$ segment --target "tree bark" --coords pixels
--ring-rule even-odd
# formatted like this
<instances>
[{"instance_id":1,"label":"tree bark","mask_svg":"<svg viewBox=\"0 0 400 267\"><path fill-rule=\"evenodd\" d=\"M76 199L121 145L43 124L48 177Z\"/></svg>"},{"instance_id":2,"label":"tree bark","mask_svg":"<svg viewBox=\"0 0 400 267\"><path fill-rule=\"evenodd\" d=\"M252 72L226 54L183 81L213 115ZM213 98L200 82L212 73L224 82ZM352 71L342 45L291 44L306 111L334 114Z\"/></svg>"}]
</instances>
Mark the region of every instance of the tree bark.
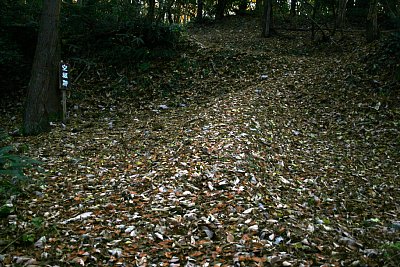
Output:
<instances>
[{"instance_id":1,"label":"tree bark","mask_svg":"<svg viewBox=\"0 0 400 267\"><path fill-rule=\"evenodd\" d=\"M38 34L38 38L28 91L25 109L23 126L24 134L31 135L37 134L50 130L49 122L50 118L61 118L61 101L60 90L58 90L58 72L60 57L60 50L58 34L59 19L60 13L61 0L44 0L43 5L43 9L40 22L40 29Z\"/></svg>"},{"instance_id":2,"label":"tree bark","mask_svg":"<svg viewBox=\"0 0 400 267\"><path fill-rule=\"evenodd\" d=\"M290 10L290 14L292 17L296 16L296 12L297 0L291 0Z\"/></svg>"},{"instance_id":3,"label":"tree bark","mask_svg":"<svg viewBox=\"0 0 400 267\"><path fill-rule=\"evenodd\" d=\"M355 7L362 9L363 9L366 8L364 9L368 8L369 2L368 0L357 0L359 1L355 1Z\"/></svg>"},{"instance_id":4,"label":"tree bark","mask_svg":"<svg viewBox=\"0 0 400 267\"><path fill-rule=\"evenodd\" d=\"M270 37L272 32L272 0L264 0L264 12L263 16L262 35L264 37Z\"/></svg>"},{"instance_id":5,"label":"tree bark","mask_svg":"<svg viewBox=\"0 0 400 267\"><path fill-rule=\"evenodd\" d=\"M153 22L154 21L155 13L155 0L148 0L149 6L148 8L147 19L149 22Z\"/></svg>"},{"instance_id":6,"label":"tree bark","mask_svg":"<svg viewBox=\"0 0 400 267\"><path fill-rule=\"evenodd\" d=\"M344 21L346 11L346 7L348 0L339 0L338 3L338 11L336 21L336 25L338 29L342 29Z\"/></svg>"},{"instance_id":7,"label":"tree bark","mask_svg":"<svg viewBox=\"0 0 400 267\"><path fill-rule=\"evenodd\" d=\"M203 19L203 4L204 6L203 0L197 0L197 8L196 21L201 22Z\"/></svg>"},{"instance_id":8,"label":"tree bark","mask_svg":"<svg viewBox=\"0 0 400 267\"><path fill-rule=\"evenodd\" d=\"M246 0L240 0L239 2L239 6L238 15L244 15L246 12L248 5L248 1Z\"/></svg>"},{"instance_id":9,"label":"tree bark","mask_svg":"<svg viewBox=\"0 0 400 267\"><path fill-rule=\"evenodd\" d=\"M224 16L226 6L227 2L227 0L218 0L216 8L216 14L215 16L216 20L222 20Z\"/></svg>"},{"instance_id":10,"label":"tree bark","mask_svg":"<svg viewBox=\"0 0 400 267\"><path fill-rule=\"evenodd\" d=\"M369 12L368 13L367 17L366 38L367 42L371 42L375 40L379 39L379 35L377 18L378 10L378 0L370 0Z\"/></svg>"},{"instance_id":11,"label":"tree bark","mask_svg":"<svg viewBox=\"0 0 400 267\"><path fill-rule=\"evenodd\" d=\"M311 7L313 8L312 15L312 21L311 38L313 40L315 40L316 26L316 16L319 9L320 4L320 0L315 0L315 2L313 6Z\"/></svg>"},{"instance_id":12,"label":"tree bark","mask_svg":"<svg viewBox=\"0 0 400 267\"><path fill-rule=\"evenodd\" d=\"M256 0L255 12L257 15L261 14L262 16L263 8L263 0Z\"/></svg>"}]
</instances>

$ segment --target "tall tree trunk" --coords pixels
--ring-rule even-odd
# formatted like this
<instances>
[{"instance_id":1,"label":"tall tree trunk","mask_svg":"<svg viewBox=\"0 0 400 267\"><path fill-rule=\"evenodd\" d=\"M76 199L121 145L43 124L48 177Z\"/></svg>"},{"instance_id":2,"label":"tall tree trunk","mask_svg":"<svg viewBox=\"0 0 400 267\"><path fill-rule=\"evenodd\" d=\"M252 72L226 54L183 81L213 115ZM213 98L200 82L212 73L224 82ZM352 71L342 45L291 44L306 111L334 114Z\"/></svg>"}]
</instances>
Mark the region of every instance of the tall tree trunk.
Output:
<instances>
[{"instance_id":1,"label":"tall tree trunk","mask_svg":"<svg viewBox=\"0 0 400 267\"><path fill-rule=\"evenodd\" d=\"M272 32L272 0L264 0L264 12L263 16L262 35L264 37L270 37Z\"/></svg>"},{"instance_id":2,"label":"tall tree trunk","mask_svg":"<svg viewBox=\"0 0 400 267\"><path fill-rule=\"evenodd\" d=\"M370 4L368 13L367 17L366 32L366 38L367 42L371 42L375 40L379 39L379 35L377 18L378 10L378 0L370 0Z\"/></svg>"},{"instance_id":3,"label":"tall tree trunk","mask_svg":"<svg viewBox=\"0 0 400 267\"><path fill-rule=\"evenodd\" d=\"M297 0L291 0L290 11L291 16L294 16L292 17L296 16L296 12Z\"/></svg>"},{"instance_id":4,"label":"tall tree trunk","mask_svg":"<svg viewBox=\"0 0 400 267\"><path fill-rule=\"evenodd\" d=\"M340 30L342 29L344 21L346 11L346 7L348 0L339 0L338 3L338 9L336 21L336 27Z\"/></svg>"},{"instance_id":5,"label":"tall tree trunk","mask_svg":"<svg viewBox=\"0 0 400 267\"><path fill-rule=\"evenodd\" d=\"M248 0L240 0L239 5L238 15L244 15L246 12L248 5Z\"/></svg>"},{"instance_id":6,"label":"tall tree trunk","mask_svg":"<svg viewBox=\"0 0 400 267\"><path fill-rule=\"evenodd\" d=\"M167 20L169 24L173 24L172 11L172 5L173 5L175 1L173 0L168 0L167 3L168 4L166 10Z\"/></svg>"},{"instance_id":7,"label":"tall tree trunk","mask_svg":"<svg viewBox=\"0 0 400 267\"><path fill-rule=\"evenodd\" d=\"M200 22L203 20L203 7L204 5L203 0L197 0L197 10L196 19L199 23Z\"/></svg>"},{"instance_id":8,"label":"tall tree trunk","mask_svg":"<svg viewBox=\"0 0 400 267\"><path fill-rule=\"evenodd\" d=\"M171 11L171 6L167 11L167 17L169 24L173 24L174 23Z\"/></svg>"},{"instance_id":9,"label":"tall tree trunk","mask_svg":"<svg viewBox=\"0 0 400 267\"><path fill-rule=\"evenodd\" d=\"M255 12L257 15L261 15L263 12L263 0L256 0Z\"/></svg>"},{"instance_id":10,"label":"tall tree trunk","mask_svg":"<svg viewBox=\"0 0 400 267\"><path fill-rule=\"evenodd\" d=\"M224 15L227 2L227 0L218 0L216 8L216 14L215 16L216 20L220 20L223 19Z\"/></svg>"},{"instance_id":11,"label":"tall tree trunk","mask_svg":"<svg viewBox=\"0 0 400 267\"><path fill-rule=\"evenodd\" d=\"M168 2L167 0L159 0L158 3L158 14L156 16L156 23L165 22L165 16L167 8Z\"/></svg>"},{"instance_id":12,"label":"tall tree trunk","mask_svg":"<svg viewBox=\"0 0 400 267\"><path fill-rule=\"evenodd\" d=\"M38 134L42 132L48 131L50 127L49 122L49 118L60 118L61 108L61 101L60 90L58 90L58 69L60 58L60 50L58 32L61 0L44 0L43 5L43 9L40 22L40 27L33 65L29 84L24 116L23 128L25 134L30 135Z\"/></svg>"},{"instance_id":13,"label":"tall tree trunk","mask_svg":"<svg viewBox=\"0 0 400 267\"><path fill-rule=\"evenodd\" d=\"M155 0L148 0L149 4L147 16L147 20L151 22L153 22L155 17Z\"/></svg>"},{"instance_id":14,"label":"tall tree trunk","mask_svg":"<svg viewBox=\"0 0 400 267\"><path fill-rule=\"evenodd\" d=\"M319 7L319 2L321 1L317 0L316 0L313 6L312 19L311 37L312 40L315 40L316 26L316 17Z\"/></svg>"},{"instance_id":15,"label":"tall tree trunk","mask_svg":"<svg viewBox=\"0 0 400 267\"><path fill-rule=\"evenodd\" d=\"M363 9L366 8L364 9L368 8L369 2L369 0L359 0L355 1L355 7L362 9Z\"/></svg>"}]
</instances>

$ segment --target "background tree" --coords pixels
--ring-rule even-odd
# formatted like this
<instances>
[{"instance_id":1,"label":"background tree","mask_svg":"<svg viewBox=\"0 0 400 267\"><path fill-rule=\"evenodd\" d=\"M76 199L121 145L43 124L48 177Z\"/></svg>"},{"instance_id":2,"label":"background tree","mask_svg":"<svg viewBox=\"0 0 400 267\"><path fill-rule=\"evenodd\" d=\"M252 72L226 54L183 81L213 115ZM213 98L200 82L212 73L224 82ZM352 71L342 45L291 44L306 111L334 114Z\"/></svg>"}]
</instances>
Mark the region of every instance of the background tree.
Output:
<instances>
[{"instance_id":1,"label":"background tree","mask_svg":"<svg viewBox=\"0 0 400 267\"><path fill-rule=\"evenodd\" d=\"M60 60L59 33L60 0L44 0L43 5L43 10L40 22L40 27L32 71L28 89L24 118L24 133L29 135L43 132L49 130L49 118L52 117L60 116L61 104L60 94L58 88L58 65Z\"/></svg>"},{"instance_id":2,"label":"background tree","mask_svg":"<svg viewBox=\"0 0 400 267\"><path fill-rule=\"evenodd\" d=\"M203 20L203 0L197 0L197 7L196 20L200 22Z\"/></svg>"},{"instance_id":3,"label":"background tree","mask_svg":"<svg viewBox=\"0 0 400 267\"><path fill-rule=\"evenodd\" d=\"M166 58L176 55L182 27L178 24L192 23L197 16L207 20L221 18L225 15L244 13L263 17L263 36L270 36L274 20L283 28L305 31L309 31L315 41L333 41L339 10L339 0L272 0L273 9L269 9L269 16L263 16L263 0L219 0L161 0L149 5L150 0L77 0L64 0L62 4L60 22L61 56L72 64L72 71L80 74L83 70L96 65L107 66L107 64L132 70L146 66L146 62L156 58ZM43 0L0 0L0 81L0 94L11 94L15 91L19 97L27 88L34 55ZM376 16L370 16L368 22L374 22L372 18L376 18L376 23L369 23L369 29L378 29L378 22L382 31L393 31L399 24L399 0L387 0L379 2ZM370 9L369 0L348 0L344 17L347 27L365 31L366 19ZM288 18L294 11L293 7L296 2L296 19ZM374 36L373 31L369 31L368 36ZM0 100L5 98L0 95Z\"/></svg>"},{"instance_id":4,"label":"background tree","mask_svg":"<svg viewBox=\"0 0 400 267\"><path fill-rule=\"evenodd\" d=\"M378 19L377 21L378 13L378 0L370 0L369 11L368 11L366 27L366 38L368 42L371 42L378 39L379 38L378 25Z\"/></svg>"},{"instance_id":5,"label":"background tree","mask_svg":"<svg viewBox=\"0 0 400 267\"><path fill-rule=\"evenodd\" d=\"M336 27L340 30L342 30L343 24L345 19L346 7L348 0L338 0L337 14L336 23Z\"/></svg>"},{"instance_id":6,"label":"background tree","mask_svg":"<svg viewBox=\"0 0 400 267\"><path fill-rule=\"evenodd\" d=\"M239 0L238 6L238 10L237 14L239 15L243 15L245 14L248 7L248 3L249 4L247 0Z\"/></svg>"},{"instance_id":7,"label":"background tree","mask_svg":"<svg viewBox=\"0 0 400 267\"><path fill-rule=\"evenodd\" d=\"M264 0L264 8L263 17L262 22L263 20L262 29L262 36L265 37L270 37L272 32L272 17L273 13L272 8L272 0Z\"/></svg>"},{"instance_id":8,"label":"background tree","mask_svg":"<svg viewBox=\"0 0 400 267\"><path fill-rule=\"evenodd\" d=\"M227 3L227 0L217 0L216 8L216 12L215 16L216 20L219 20L223 19L224 16Z\"/></svg>"},{"instance_id":9,"label":"background tree","mask_svg":"<svg viewBox=\"0 0 400 267\"><path fill-rule=\"evenodd\" d=\"M155 0L148 0L148 5L147 18L151 23L154 19L155 13L155 4L156 4Z\"/></svg>"},{"instance_id":10,"label":"background tree","mask_svg":"<svg viewBox=\"0 0 400 267\"><path fill-rule=\"evenodd\" d=\"M291 16L295 16L296 14L296 12L297 0L291 0L290 8L290 12Z\"/></svg>"}]
</instances>

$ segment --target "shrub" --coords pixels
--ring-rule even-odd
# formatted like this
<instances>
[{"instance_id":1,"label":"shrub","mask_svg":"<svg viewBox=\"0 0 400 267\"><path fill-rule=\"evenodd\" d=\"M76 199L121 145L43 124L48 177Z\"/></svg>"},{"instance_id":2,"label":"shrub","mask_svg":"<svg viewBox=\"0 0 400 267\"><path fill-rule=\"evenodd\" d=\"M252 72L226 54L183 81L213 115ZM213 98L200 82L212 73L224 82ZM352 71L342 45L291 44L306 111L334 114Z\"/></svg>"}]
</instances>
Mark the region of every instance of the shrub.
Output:
<instances>
[{"instance_id":1,"label":"shrub","mask_svg":"<svg viewBox=\"0 0 400 267\"><path fill-rule=\"evenodd\" d=\"M0 217L7 215L12 212L12 206L5 204L8 199L13 195L17 195L23 191L23 187L30 182L30 178L24 174L24 170L27 168L32 168L37 167L37 165L41 163L28 157L15 154L13 154L14 148L13 146L7 146L0 148Z\"/></svg>"},{"instance_id":2,"label":"shrub","mask_svg":"<svg viewBox=\"0 0 400 267\"><path fill-rule=\"evenodd\" d=\"M383 73L390 80L400 82L400 33L399 31L391 34L386 38L382 41L375 51L371 53L370 57L367 60L367 71L372 74Z\"/></svg>"}]
</instances>

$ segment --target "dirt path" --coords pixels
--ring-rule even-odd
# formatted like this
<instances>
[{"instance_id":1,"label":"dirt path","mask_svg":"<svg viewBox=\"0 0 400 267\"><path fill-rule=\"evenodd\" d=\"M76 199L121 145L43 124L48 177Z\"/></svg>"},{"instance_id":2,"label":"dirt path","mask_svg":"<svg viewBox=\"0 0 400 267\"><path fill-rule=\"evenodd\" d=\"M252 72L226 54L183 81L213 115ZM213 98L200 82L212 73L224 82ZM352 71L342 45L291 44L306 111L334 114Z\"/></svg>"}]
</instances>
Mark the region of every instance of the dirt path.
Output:
<instances>
[{"instance_id":1,"label":"dirt path","mask_svg":"<svg viewBox=\"0 0 400 267\"><path fill-rule=\"evenodd\" d=\"M368 83L356 62L348 61L355 55L345 52L320 53L307 46L306 36L281 36L272 40L261 39L256 36L257 28L241 19L218 26L214 26L191 32L194 49L180 58L179 64L186 64L179 81L202 93L193 96L202 99L172 107L159 100L143 111L124 103L101 107L89 107L89 112L72 118L71 125L79 125L76 129L56 127L49 135L22 140L35 148L35 155L46 163L46 172L35 176L45 180L33 199L19 200L22 207L17 217L9 219L23 233L31 228L32 218L42 218L43 225L34 230L35 237L46 236L45 244L28 245L24 247L17 243L3 252L6 263L35 259L34 264L108 266L326 266L394 266L399 259L385 244L399 240L399 123L399 111L363 94L359 88Z\"/></svg>"}]
</instances>

